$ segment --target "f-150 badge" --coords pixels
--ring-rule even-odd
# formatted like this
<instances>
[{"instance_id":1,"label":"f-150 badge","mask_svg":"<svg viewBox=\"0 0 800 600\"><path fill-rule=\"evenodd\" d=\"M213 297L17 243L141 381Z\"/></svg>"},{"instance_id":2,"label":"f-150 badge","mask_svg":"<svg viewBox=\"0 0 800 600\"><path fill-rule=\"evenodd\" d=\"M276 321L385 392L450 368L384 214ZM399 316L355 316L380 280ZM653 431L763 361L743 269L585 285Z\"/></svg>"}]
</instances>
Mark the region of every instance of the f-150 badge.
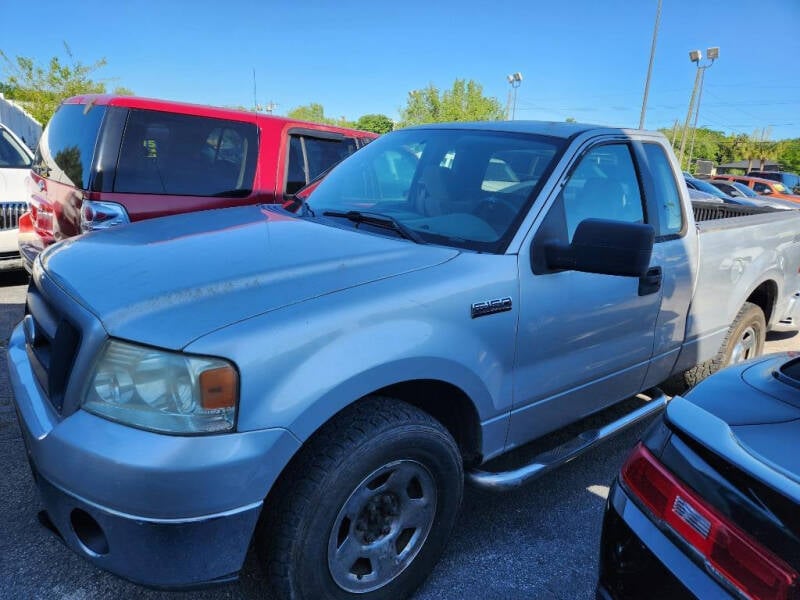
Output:
<instances>
[{"instance_id":1,"label":"f-150 badge","mask_svg":"<svg viewBox=\"0 0 800 600\"><path fill-rule=\"evenodd\" d=\"M512 301L511 297L500 298L488 301L473 303L471 306L471 316L473 319L479 317L501 312L511 311L512 307Z\"/></svg>"}]
</instances>

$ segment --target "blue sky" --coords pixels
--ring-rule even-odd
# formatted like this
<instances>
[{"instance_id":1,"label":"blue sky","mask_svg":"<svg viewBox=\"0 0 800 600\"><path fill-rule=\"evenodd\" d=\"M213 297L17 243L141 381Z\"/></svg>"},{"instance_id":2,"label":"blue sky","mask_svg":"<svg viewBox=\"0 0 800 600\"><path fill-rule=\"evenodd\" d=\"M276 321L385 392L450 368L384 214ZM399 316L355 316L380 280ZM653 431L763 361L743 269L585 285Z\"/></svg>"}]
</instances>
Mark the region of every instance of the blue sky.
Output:
<instances>
[{"instance_id":1,"label":"blue sky","mask_svg":"<svg viewBox=\"0 0 800 600\"><path fill-rule=\"evenodd\" d=\"M139 95L219 105L252 105L255 67L259 103L276 102L278 115L300 104L322 102L327 115L354 118L375 111L396 119L409 91L431 83L447 88L456 77L476 79L488 93L505 103L509 89L505 75L518 70L525 78L518 91L517 118L555 120L573 117L580 121L637 127L658 0L530 0L489 2L473 0L333 1L296 0L289 2L232 0L84 2L38 0L35 11L53 18L32 28L30 4L14 0L0 0L3 23L0 48L10 56L22 55L44 60L61 53L64 40L83 63L105 56L109 64L97 75L132 89ZM648 128L671 127L675 119L684 120L695 73L687 51L719 45L721 58L707 73L699 123L718 130L751 133L755 128L770 127L772 139L800 136L800 0L664 0L646 124Z\"/></svg>"}]
</instances>

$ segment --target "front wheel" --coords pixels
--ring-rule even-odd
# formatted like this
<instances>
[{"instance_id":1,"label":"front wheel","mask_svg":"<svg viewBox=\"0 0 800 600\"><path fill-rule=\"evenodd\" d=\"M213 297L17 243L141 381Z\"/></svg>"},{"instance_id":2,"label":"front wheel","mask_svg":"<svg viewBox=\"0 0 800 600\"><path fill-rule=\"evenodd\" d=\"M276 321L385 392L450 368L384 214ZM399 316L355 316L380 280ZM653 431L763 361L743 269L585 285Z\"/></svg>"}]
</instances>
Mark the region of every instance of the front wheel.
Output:
<instances>
[{"instance_id":1,"label":"front wheel","mask_svg":"<svg viewBox=\"0 0 800 600\"><path fill-rule=\"evenodd\" d=\"M458 447L446 428L427 414L403 402L382 398L365 399L339 414L310 441L269 496L258 543L268 565L270 581L278 597L302 600L322 598L376 600L408 597L428 575L441 554L454 523L463 491L463 467Z\"/></svg>"}]
</instances>

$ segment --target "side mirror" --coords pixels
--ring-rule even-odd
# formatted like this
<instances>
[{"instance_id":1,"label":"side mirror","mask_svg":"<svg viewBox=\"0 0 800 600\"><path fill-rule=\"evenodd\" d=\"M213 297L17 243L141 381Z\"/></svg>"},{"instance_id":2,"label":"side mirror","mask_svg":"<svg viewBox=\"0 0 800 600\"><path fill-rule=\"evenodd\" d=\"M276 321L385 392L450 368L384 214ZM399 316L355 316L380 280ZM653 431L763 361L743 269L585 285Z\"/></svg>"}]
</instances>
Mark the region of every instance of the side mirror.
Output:
<instances>
[{"instance_id":1,"label":"side mirror","mask_svg":"<svg viewBox=\"0 0 800 600\"><path fill-rule=\"evenodd\" d=\"M600 219L587 219L579 223L570 244L550 243L545 246L545 255L548 268L555 270L572 270L581 272L634 277L643 277L648 269L654 243L655 233L652 225Z\"/></svg>"}]
</instances>

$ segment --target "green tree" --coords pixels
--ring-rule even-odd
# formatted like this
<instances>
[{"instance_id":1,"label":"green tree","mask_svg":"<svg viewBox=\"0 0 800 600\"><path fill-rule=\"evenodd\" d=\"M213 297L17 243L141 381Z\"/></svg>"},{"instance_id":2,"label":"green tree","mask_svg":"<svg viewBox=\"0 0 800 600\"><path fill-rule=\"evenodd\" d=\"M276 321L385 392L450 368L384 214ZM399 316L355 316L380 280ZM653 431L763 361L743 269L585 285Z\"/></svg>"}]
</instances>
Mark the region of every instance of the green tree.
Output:
<instances>
[{"instance_id":1,"label":"green tree","mask_svg":"<svg viewBox=\"0 0 800 600\"><path fill-rule=\"evenodd\" d=\"M502 120L506 116L504 108L498 99L491 97L484 96L482 85L472 80L456 79L451 88L441 93L432 83L425 88L409 92L406 107L401 110L401 125L406 126L434 122Z\"/></svg>"},{"instance_id":2,"label":"green tree","mask_svg":"<svg viewBox=\"0 0 800 600\"><path fill-rule=\"evenodd\" d=\"M309 104L296 107L287 112L287 117L294 119L317 123L352 128L355 124L342 116L337 119L326 117L324 111L323 104L313 102Z\"/></svg>"},{"instance_id":3,"label":"green tree","mask_svg":"<svg viewBox=\"0 0 800 600\"><path fill-rule=\"evenodd\" d=\"M311 104L295 107L287 112L287 117L294 119L325 124L329 124L330 120L325 117L323 105L318 103L309 103Z\"/></svg>"},{"instance_id":4,"label":"green tree","mask_svg":"<svg viewBox=\"0 0 800 600\"><path fill-rule=\"evenodd\" d=\"M383 114L367 114L361 116L355 123L355 128L360 130L369 131L380 134L384 134L393 130L394 124L392 120L387 116Z\"/></svg>"},{"instance_id":5,"label":"green tree","mask_svg":"<svg viewBox=\"0 0 800 600\"><path fill-rule=\"evenodd\" d=\"M66 57L53 56L46 64L39 64L32 58L17 56L13 59L1 50L2 68L6 76L6 81L0 90L9 98L22 104L31 115L44 125L51 117L60 103L65 99L75 95L93 93L103 93L107 92L106 81L94 79L94 74L107 64L104 58L89 64L85 64L74 57L69 46L64 43ZM126 88L116 88L126 95L134 93Z\"/></svg>"},{"instance_id":6,"label":"green tree","mask_svg":"<svg viewBox=\"0 0 800 600\"><path fill-rule=\"evenodd\" d=\"M795 173L800 173L800 138L783 140L780 146L777 157L778 161L785 166L786 170Z\"/></svg>"},{"instance_id":7,"label":"green tree","mask_svg":"<svg viewBox=\"0 0 800 600\"><path fill-rule=\"evenodd\" d=\"M570 123L575 123L577 122L575 118L573 117L567 117L565 120L565 122Z\"/></svg>"}]
</instances>

